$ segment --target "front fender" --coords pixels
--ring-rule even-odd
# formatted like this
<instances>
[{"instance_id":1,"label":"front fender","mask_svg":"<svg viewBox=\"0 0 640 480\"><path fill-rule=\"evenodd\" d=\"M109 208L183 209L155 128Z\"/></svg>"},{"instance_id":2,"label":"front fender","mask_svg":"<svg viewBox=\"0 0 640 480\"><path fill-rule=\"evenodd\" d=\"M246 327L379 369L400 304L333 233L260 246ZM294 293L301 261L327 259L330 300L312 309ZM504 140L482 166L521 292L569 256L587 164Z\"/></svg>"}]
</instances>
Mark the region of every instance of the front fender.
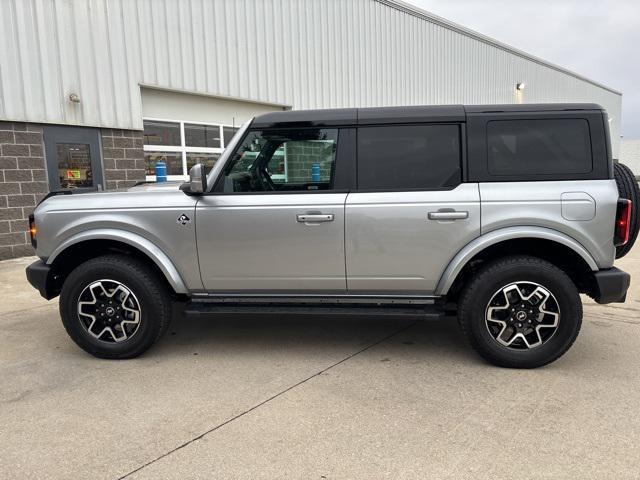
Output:
<instances>
[{"instance_id":1,"label":"front fender","mask_svg":"<svg viewBox=\"0 0 640 480\"><path fill-rule=\"evenodd\" d=\"M149 257L161 270L176 293L188 293L188 290L181 276L173 263L162 250L149 240L139 235L124 230L114 229L94 229L75 234L67 239L58 246L47 259L47 264L51 265L60 254L69 247L78 243L90 240L113 240L125 243L141 251Z\"/></svg>"},{"instance_id":2,"label":"front fender","mask_svg":"<svg viewBox=\"0 0 640 480\"><path fill-rule=\"evenodd\" d=\"M530 226L528 227L510 227L492 231L473 240L457 253L455 257L451 260L440 279L435 291L435 295L446 295L458 275L463 268L472 258L483 250L490 246L507 240L523 238L534 238L554 241L570 248L584 259L592 271L599 271L598 265L590 253L576 240L564 234L548 228Z\"/></svg>"}]
</instances>

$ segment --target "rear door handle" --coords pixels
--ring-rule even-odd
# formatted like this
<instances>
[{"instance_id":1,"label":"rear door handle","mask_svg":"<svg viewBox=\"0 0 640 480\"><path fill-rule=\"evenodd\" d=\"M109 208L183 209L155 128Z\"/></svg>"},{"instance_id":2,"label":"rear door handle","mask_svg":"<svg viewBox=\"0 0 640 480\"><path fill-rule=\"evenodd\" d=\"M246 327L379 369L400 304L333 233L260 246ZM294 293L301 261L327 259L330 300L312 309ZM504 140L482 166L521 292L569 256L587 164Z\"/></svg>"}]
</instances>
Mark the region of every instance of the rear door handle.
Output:
<instances>
[{"instance_id":1,"label":"rear door handle","mask_svg":"<svg viewBox=\"0 0 640 480\"><path fill-rule=\"evenodd\" d=\"M470 216L468 211L438 211L436 212L429 212L428 217L431 220L451 220L466 219Z\"/></svg>"},{"instance_id":2,"label":"rear door handle","mask_svg":"<svg viewBox=\"0 0 640 480\"><path fill-rule=\"evenodd\" d=\"M297 222L304 223L317 223L330 222L334 220L334 214L300 214L296 216Z\"/></svg>"}]
</instances>

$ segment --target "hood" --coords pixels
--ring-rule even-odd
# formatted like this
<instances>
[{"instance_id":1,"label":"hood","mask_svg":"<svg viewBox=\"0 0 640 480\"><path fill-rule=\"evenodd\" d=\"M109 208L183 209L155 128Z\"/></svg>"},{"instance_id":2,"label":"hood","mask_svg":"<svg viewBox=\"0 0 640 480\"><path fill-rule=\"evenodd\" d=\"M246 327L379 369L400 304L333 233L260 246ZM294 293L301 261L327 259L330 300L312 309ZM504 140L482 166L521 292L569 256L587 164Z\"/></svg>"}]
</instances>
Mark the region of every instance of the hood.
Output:
<instances>
[{"instance_id":1,"label":"hood","mask_svg":"<svg viewBox=\"0 0 640 480\"><path fill-rule=\"evenodd\" d=\"M36 216L47 212L72 210L80 212L89 210L100 211L127 209L182 207L196 204L197 197L192 197L179 190L180 182L172 182L168 184L153 184L134 187L128 190L65 194L54 195L44 199L35 209Z\"/></svg>"}]
</instances>

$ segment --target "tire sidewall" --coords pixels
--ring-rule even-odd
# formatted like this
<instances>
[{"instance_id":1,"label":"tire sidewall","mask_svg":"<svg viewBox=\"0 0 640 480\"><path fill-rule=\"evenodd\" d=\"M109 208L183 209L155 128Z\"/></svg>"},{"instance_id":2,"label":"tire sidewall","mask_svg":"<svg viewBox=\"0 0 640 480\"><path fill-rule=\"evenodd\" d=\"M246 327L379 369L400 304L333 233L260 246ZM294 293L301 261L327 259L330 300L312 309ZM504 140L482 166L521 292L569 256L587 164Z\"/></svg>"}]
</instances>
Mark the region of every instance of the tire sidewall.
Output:
<instances>
[{"instance_id":1,"label":"tire sidewall","mask_svg":"<svg viewBox=\"0 0 640 480\"><path fill-rule=\"evenodd\" d=\"M112 265L108 263L95 262L83 265L70 274L64 284L60 299L60 311L63 323L68 333L79 346L90 353L102 357L124 357L135 356L149 347L158 337L160 329L160 324L157 320L162 313L158 304L154 299L144 281L138 277L133 269L127 269L126 265ZM98 280L114 280L121 283L133 293L138 301L140 309L140 326L132 337L121 342L107 342L99 340L89 334L80 321L77 311L77 305L80 295L87 286Z\"/></svg>"},{"instance_id":2,"label":"tire sidewall","mask_svg":"<svg viewBox=\"0 0 640 480\"><path fill-rule=\"evenodd\" d=\"M520 265L516 264L505 267L501 272L494 272L490 275L485 275L475 290L471 301L473 305L467 313L470 317L468 323L469 328L478 348L488 353L491 357L495 357L500 363L520 366L525 368L538 366L554 359L567 349L575 339L580 329L582 313L580 297L572 282L562 272L550 270L544 266L534 269L529 265ZM535 282L551 292L557 301L560 309L560 317L558 328L552 337L540 346L525 350L514 350L499 343L490 333L487 327L485 318L487 306L497 291L506 286L518 282Z\"/></svg>"}]
</instances>

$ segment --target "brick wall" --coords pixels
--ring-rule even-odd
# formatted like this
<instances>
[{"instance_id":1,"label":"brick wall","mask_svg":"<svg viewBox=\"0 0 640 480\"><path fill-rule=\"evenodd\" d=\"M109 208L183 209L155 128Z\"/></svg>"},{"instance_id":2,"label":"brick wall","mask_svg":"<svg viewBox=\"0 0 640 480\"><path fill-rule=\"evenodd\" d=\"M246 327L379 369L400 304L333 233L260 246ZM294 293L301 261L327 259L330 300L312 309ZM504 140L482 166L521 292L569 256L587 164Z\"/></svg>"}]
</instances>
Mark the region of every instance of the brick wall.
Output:
<instances>
[{"instance_id":1,"label":"brick wall","mask_svg":"<svg viewBox=\"0 0 640 480\"><path fill-rule=\"evenodd\" d=\"M146 177L143 146L143 135L142 131L102 129L101 134L103 153L104 170L106 186L107 190L118 189L125 189L134 185L140 181L144 181Z\"/></svg>"},{"instance_id":2,"label":"brick wall","mask_svg":"<svg viewBox=\"0 0 640 480\"><path fill-rule=\"evenodd\" d=\"M49 190L44 154L43 135L43 125L0 121L0 260L34 254L28 233L28 216L39 202ZM106 189L125 189L145 179L145 171L142 132L125 130L100 129Z\"/></svg>"},{"instance_id":3,"label":"brick wall","mask_svg":"<svg viewBox=\"0 0 640 480\"><path fill-rule=\"evenodd\" d=\"M38 125L9 122L0 122L0 260L34 254L28 235L28 216L33 210L36 204L48 191L48 186L45 168L42 127Z\"/></svg>"}]
</instances>

